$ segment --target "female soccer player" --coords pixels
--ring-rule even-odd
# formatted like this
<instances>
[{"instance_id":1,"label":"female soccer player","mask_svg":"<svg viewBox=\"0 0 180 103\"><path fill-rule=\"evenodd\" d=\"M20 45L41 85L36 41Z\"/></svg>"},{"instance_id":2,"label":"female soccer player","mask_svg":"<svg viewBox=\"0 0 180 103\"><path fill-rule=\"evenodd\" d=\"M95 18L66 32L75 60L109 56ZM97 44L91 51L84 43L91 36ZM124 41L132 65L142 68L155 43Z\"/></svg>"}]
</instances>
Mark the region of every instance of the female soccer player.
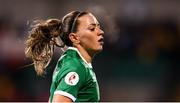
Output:
<instances>
[{"instance_id":1,"label":"female soccer player","mask_svg":"<svg viewBox=\"0 0 180 103\"><path fill-rule=\"evenodd\" d=\"M38 22L33 26L31 31L29 32L29 36L26 41L26 45L25 52L26 56L32 59L35 67L35 69L38 75L44 75L45 69L48 65L51 59L54 50L54 46L63 47L58 45L56 39L60 37L63 42L68 48L59 59L53 74L51 87L50 90L50 95L49 102L77 102L81 101L86 102L92 102L99 101L100 99L98 83L97 84L96 76L94 72L91 64L93 57L103 49L103 36L104 32L100 29L100 24L92 13L86 12L73 11L64 16L62 20L54 19L50 19L43 21Z\"/></svg>"}]
</instances>

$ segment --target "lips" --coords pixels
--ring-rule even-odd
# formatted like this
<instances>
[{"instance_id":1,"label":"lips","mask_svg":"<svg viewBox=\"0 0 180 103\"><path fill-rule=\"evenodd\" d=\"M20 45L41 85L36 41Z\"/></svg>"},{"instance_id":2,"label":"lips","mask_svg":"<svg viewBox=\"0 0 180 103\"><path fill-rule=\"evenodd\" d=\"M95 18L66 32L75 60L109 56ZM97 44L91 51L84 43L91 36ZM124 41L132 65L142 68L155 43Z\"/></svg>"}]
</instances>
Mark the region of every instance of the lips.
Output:
<instances>
[{"instance_id":1,"label":"lips","mask_svg":"<svg viewBox=\"0 0 180 103\"><path fill-rule=\"evenodd\" d=\"M104 44L104 38L101 38L97 41L102 45Z\"/></svg>"}]
</instances>

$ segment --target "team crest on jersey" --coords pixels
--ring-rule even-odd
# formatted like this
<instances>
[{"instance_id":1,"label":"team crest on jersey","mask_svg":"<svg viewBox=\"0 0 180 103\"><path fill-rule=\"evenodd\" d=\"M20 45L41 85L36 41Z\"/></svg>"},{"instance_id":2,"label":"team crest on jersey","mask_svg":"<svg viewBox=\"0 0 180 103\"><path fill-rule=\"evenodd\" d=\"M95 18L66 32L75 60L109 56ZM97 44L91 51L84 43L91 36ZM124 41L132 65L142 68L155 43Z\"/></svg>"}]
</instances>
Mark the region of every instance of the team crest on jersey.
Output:
<instances>
[{"instance_id":1,"label":"team crest on jersey","mask_svg":"<svg viewBox=\"0 0 180 103\"><path fill-rule=\"evenodd\" d=\"M79 79L79 75L75 72L69 72L65 77L65 83L69 85L76 85L78 83Z\"/></svg>"}]
</instances>

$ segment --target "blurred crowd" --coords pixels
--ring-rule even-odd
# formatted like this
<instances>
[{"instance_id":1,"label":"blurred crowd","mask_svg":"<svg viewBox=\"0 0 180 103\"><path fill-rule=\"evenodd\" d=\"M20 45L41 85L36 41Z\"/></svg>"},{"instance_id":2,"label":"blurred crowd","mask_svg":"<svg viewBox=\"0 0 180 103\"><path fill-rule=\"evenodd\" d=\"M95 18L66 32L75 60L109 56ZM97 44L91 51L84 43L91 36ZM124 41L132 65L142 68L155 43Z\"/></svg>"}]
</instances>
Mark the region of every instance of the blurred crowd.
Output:
<instances>
[{"instance_id":1,"label":"blurred crowd","mask_svg":"<svg viewBox=\"0 0 180 103\"><path fill-rule=\"evenodd\" d=\"M88 0L83 2L79 0L75 1L55 0L31 0L24 1L22 0L16 1L0 0L0 80L0 102L10 101L48 101L52 73L58 58L61 54L59 53L60 49L56 49L56 50L50 65L47 70L47 74L43 77L37 76L35 72L31 61L25 57L24 52L25 44L24 46L24 41L27 36L29 28L27 22L35 19L62 18L63 15L72 10L86 10L90 11L97 16L103 29L105 32L105 43L103 52L97 55L94 60L93 65L99 82L101 94L101 101L120 101L118 102L132 101L136 102L143 101L180 101L180 24L180 12L179 8L180 4L179 0L145 0L147 1L139 0L115 0L113 3L111 0L99 1L94 1Z\"/></svg>"}]
</instances>

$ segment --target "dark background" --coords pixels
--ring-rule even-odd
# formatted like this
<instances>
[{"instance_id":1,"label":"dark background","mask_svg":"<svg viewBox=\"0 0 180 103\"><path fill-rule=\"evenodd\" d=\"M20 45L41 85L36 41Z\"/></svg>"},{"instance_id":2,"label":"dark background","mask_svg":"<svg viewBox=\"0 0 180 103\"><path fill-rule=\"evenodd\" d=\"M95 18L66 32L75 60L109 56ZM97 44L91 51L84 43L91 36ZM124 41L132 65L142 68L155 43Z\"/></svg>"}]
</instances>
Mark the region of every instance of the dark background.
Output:
<instances>
[{"instance_id":1,"label":"dark background","mask_svg":"<svg viewBox=\"0 0 180 103\"><path fill-rule=\"evenodd\" d=\"M101 94L101 101L117 101L121 102L128 101L140 102L147 101L180 101L180 47L180 0L100 0L41 0L0 0L0 101L48 101L50 84L51 84L51 78L54 67L61 53L59 48L57 48L52 61L48 68L47 73L45 77L38 77L35 72L32 66L22 68L22 67L31 63L29 59L25 58L24 51L24 40L27 35L28 29L28 21L32 21L36 19L61 18L67 13L73 10L88 11L92 12L96 16L105 32L105 41L104 50L94 58L93 65L99 82Z\"/></svg>"}]
</instances>

